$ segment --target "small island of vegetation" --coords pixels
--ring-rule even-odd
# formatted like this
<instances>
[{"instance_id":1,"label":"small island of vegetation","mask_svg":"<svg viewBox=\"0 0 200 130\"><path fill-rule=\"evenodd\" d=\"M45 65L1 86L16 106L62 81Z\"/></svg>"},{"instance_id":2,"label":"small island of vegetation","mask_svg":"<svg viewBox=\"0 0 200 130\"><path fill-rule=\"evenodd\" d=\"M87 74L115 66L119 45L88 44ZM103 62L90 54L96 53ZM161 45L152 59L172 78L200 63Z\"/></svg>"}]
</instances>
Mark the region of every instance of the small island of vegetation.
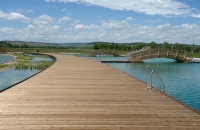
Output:
<instances>
[{"instance_id":1,"label":"small island of vegetation","mask_svg":"<svg viewBox=\"0 0 200 130\"><path fill-rule=\"evenodd\" d=\"M6 63L2 64L0 64L0 71L9 70L7 69L14 68L19 70L22 69L32 69L30 70L34 69L41 70L45 69L50 66L55 62L53 61L32 61L33 58L50 58L50 56L46 55L37 55L29 56L28 54L24 53L14 53L9 55L14 56L14 60L12 60Z\"/></svg>"}]
</instances>

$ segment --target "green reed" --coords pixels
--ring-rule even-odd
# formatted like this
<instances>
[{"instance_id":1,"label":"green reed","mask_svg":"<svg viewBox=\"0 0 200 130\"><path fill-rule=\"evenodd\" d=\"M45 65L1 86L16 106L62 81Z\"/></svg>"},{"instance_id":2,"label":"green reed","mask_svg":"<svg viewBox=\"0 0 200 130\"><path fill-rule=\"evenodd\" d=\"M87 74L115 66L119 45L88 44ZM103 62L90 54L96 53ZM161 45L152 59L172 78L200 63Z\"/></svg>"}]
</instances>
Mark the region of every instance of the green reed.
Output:
<instances>
[{"instance_id":1,"label":"green reed","mask_svg":"<svg viewBox=\"0 0 200 130\"><path fill-rule=\"evenodd\" d=\"M26 55L28 54L22 53L17 53L13 54L15 56L15 60L12 61L8 63L2 64L0 64L0 71L2 71L12 68L14 68L18 70L25 70L29 69L31 70L35 69L42 70L47 68L53 64L55 62L53 61L31 61L32 59L37 57L38 58L50 58L50 56L46 55L42 55L30 56Z\"/></svg>"},{"instance_id":2,"label":"green reed","mask_svg":"<svg viewBox=\"0 0 200 130\"><path fill-rule=\"evenodd\" d=\"M14 53L16 54L12 54L16 57L16 60L28 60L28 61L32 60L32 57L27 55L24 54L26 53Z\"/></svg>"},{"instance_id":3,"label":"green reed","mask_svg":"<svg viewBox=\"0 0 200 130\"><path fill-rule=\"evenodd\" d=\"M15 69L20 70L24 70L29 69L33 70L34 69L42 70L47 68L53 64L55 62L53 61L39 61L37 62L21 62L17 64L16 63Z\"/></svg>"}]
</instances>

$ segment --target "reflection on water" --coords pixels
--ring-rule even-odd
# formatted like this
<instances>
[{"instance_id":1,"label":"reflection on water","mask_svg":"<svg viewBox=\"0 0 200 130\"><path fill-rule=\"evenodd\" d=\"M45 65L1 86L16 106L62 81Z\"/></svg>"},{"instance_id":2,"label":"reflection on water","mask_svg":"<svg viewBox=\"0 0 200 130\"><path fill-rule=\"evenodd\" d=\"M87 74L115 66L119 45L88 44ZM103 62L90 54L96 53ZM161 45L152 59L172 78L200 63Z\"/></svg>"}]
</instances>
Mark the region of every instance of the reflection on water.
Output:
<instances>
[{"instance_id":1,"label":"reflection on water","mask_svg":"<svg viewBox=\"0 0 200 130\"><path fill-rule=\"evenodd\" d=\"M46 68L52 64L54 63L52 62L56 60L53 58L46 58L49 56L40 55L30 54L28 55L33 57L33 59L32 60L27 62L28 61L20 61L20 63L13 68L10 69L2 72L0 72L0 90L2 90L11 86L33 75ZM40 57L37 57L38 56Z\"/></svg>"},{"instance_id":2,"label":"reflection on water","mask_svg":"<svg viewBox=\"0 0 200 130\"><path fill-rule=\"evenodd\" d=\"M8 55L2 54L0 54L0 64L10 61L14 59L14 57Z\"/></svg>"},{"instance_id":3,"label":"reflection on water","mask_svg":"<svg viewBox=\"0 0 200 130\"><path fill-rule=\"evenodd\" d=\"M17 83L37 73L38 72L40 71L38 70L16 70L13 68L2 72L0 72L1 81L0 79L0 90L2 90L11 86L12 85Z\"/></svg>"},{"instance_id":4,"label":"reflection on water","mask_svg":"<svg viewBox=\"0 0 200 130\"><path fill-rule=\"evenodd\" d=\"M55 61L51 58L42 58L38 57L40 58L37 57L35 58L34 58L30 61L34 62L43 61Z\"/></svg>"},{"instance_id":5,"label":"reflection on water","mask_svg":"<svg viewBox=\"0 0 200 130\"><path fill-rule=\"evenodd\" d=\"M199 75L200 69L200 64L198 63L178 63L167 61L164 59L160 58L160 61L165 61L163 62L159 62L158 64L159 59L154 59L148 60L151 62L137 63L105 63L116 68L143 81L145 82L146 78L146 67L147 65L151 65L159 74L166 87L166 93L182 102L199 111L200 111L200 73ZM156 62L153 61L155 60Z\"/></svg>"}]
</instances>

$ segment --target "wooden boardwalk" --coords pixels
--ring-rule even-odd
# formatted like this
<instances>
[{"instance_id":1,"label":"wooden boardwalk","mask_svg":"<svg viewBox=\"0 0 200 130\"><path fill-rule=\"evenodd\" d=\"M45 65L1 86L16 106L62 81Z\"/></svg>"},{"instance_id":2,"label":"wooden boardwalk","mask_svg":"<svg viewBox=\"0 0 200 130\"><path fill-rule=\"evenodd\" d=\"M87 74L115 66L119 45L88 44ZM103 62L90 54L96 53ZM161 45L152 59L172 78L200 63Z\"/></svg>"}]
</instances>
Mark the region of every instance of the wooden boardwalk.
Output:
<instances>
[{"instance_id":1,"label":"wooden boardwalk","mask_svg":"<svg viewBox=\"0 0 200 130\"><path fill-rule=\"evenodd\" d=\"M0 130L62 130L66 129L75 130L93 129L98 130L130 130L134 129L139 130L149 129L154 130L200 130L200 115L191 110L179 103L159 92L154 92L150 93L145 87L145 84L138 80L130 76L104 64L95 61L91 61L87 59L70 56L66 56L54 54L57 58L57 62L52 66L46 70L31 78L1 93L0 94Z\"/></svg>"}]
</instances>

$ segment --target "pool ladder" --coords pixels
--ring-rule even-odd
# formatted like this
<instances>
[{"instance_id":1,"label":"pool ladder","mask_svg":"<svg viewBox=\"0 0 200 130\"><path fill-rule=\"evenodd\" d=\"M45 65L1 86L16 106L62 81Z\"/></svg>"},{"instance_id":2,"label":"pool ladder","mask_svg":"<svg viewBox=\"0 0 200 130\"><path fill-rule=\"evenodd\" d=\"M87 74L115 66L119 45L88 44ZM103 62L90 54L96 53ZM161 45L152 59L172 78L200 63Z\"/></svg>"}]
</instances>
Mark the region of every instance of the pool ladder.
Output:
<instances>
[{"instance_id":1,"label":"pool ladder","mask_svg":"<svg viewBox=\"0 0 200 130\"><path fill-rule=\"evenodd\" d=\"M153 70L153 69L149 64L146 68L146 88L149 89L150 88L151 93L152 91L152 86L153 88L152 83L152 76L154 75L155 76L157 81L159 85L159 90L160 92L162 88L164 93L165 93L165 86L162 81L158 73L156 72L158 71ZM150 77L151 81L149 85L148 83L148 68L152 70L151 71Z\"/></svg>"}]
</instances>

